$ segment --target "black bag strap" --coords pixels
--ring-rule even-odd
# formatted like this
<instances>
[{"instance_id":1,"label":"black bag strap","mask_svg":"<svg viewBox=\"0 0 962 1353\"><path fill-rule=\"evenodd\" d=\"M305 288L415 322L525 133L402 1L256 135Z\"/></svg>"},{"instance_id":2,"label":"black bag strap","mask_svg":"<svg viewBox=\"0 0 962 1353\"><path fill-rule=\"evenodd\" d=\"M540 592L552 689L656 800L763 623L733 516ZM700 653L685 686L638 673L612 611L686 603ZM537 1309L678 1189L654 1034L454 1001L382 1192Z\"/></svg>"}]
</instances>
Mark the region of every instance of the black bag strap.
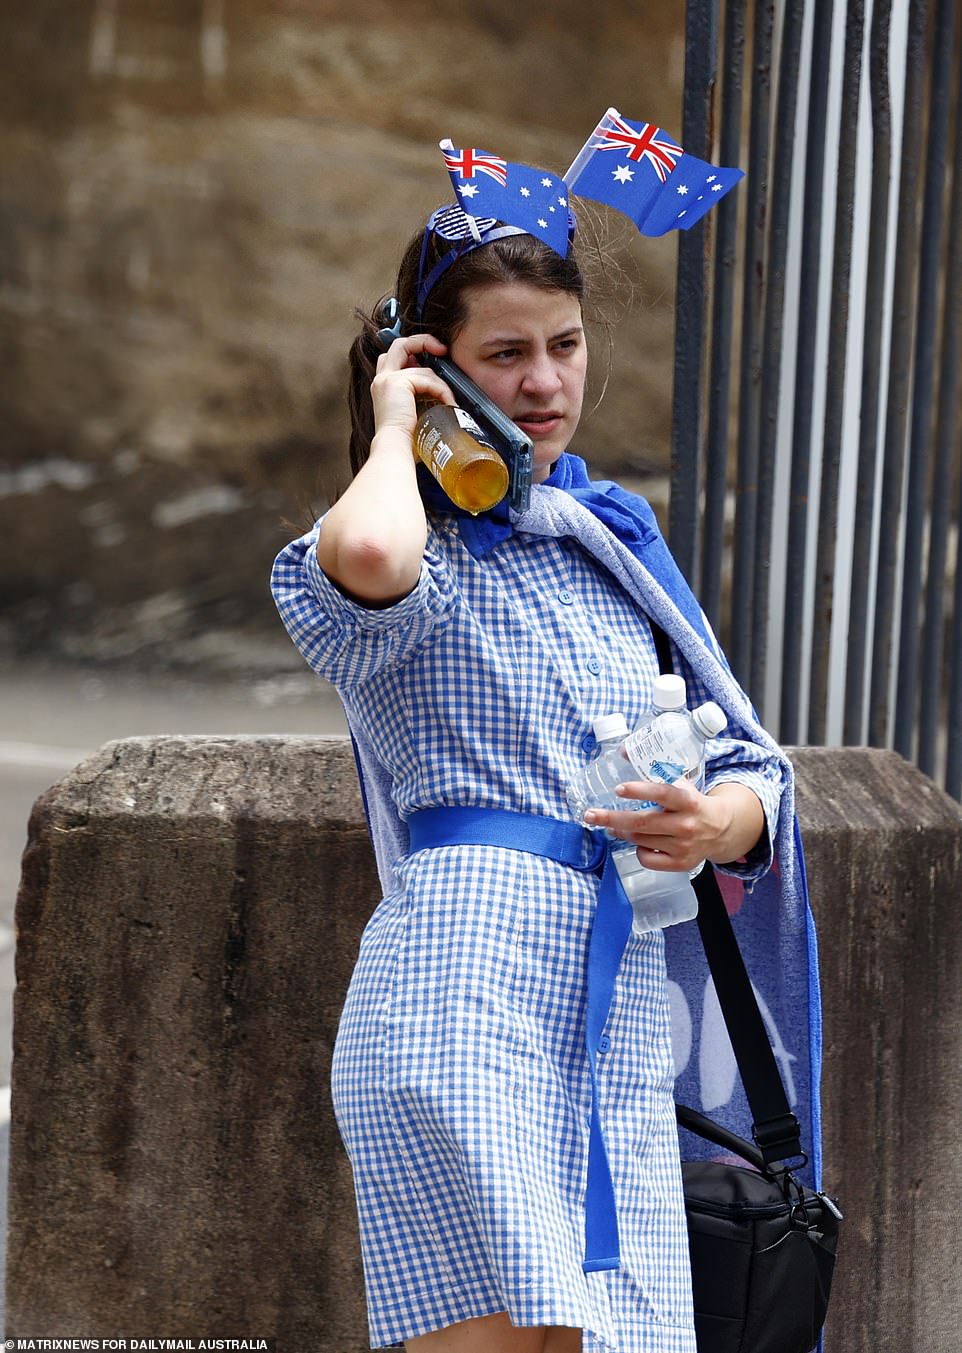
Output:
<instances>
[{"instance_id":1,"label":"black bag strap","mask_svg":"<svg viewBox=\"0 0 962 1353\"><path fill-rule=\"evenodd\" d=\"M752 1134L765 1164L805 1157L800 1142L800 1124L789 1105L772 1047L713 868L707 863L692 882L699 904L697 923L717 995L735 1055L753 1119ZM671 673L674 667L668 637L653 620L649 620L662 673Z\"/></svg>"},{"instance_id":2,"label":"black bag strap","mask_svg":"<svg viewBox=\"0 0 962 1353\"><path fill-rule=\"evenodd\" d=\"M711 973L753 1118L752 1136L762 1153L765 1164L802 1157L799 1121L790 1108L769 1038L713 868L707 864L692 882L699 904L697 922Z\"/></svg>"},{"instance_id":3,"label":"black bag strap","mask_svg":"<svg viewBox=\"0 0 962 1353\"><path fill-rule=\"evenodd\" d=\"M768 1173L762 1153L756 1146L702 1114L686 1106L676 1104L676 1119L679 1125L720 1147L730 1154L740 1156L760 1172Z\"/></svg>"}]
</instances>

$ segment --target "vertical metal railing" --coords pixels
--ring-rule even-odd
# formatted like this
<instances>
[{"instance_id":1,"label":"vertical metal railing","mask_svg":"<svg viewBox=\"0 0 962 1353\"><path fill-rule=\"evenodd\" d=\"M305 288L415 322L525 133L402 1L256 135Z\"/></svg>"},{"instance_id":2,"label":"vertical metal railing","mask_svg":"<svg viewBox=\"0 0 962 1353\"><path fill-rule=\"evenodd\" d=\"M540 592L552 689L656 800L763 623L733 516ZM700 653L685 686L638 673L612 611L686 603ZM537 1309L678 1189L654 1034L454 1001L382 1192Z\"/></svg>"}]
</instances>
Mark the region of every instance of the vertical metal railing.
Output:
<instances>
[{"instance_id":1,"label":"vertical metal railing","mask_svg":"<svg viewBox=\"0 0 962 1353\"><path fill-rule=\"evenodd\" d=\"M795 387L790 450L790 475L785 572L783 634L781 665L780 737L793 744L800 740L802 724L803 617L806 577L806 555L809 526L816 355L823 226L824 166L826 153L828 100L834 11L834 0L814 0L809 78L809 100L805 139L804 179L800 251L798 320L795 336Z\"/></svg>"},{"instance_id":2,"label":"vertical metal railing","mask_svg":"<svg viewBox=\"0 0 962 1353\"><path fill-rule=\"evenodd\" d=\"M932 495L941 491L943 478L954 462L958 485L955 513L956 539L955 577L950 650L950 676L948 694L945 788L954 798L962 800L962 572L959 536L962 523L962 474L958 470L958 448L962 435L962 253L962 97L957 88L951 205L949 213L949 247L944 290L944 313L938 420L938 455L941 468ZM942 638L941 616L937 627L934 621L935 607L930 604L927 615L934 631L926 645L926 662L934 667L937 659L934 650ZM930 584L943 598L948 588L942 574L943 562L940 558L930 572ZM946 490L942 500L948 506L950 495Z\"/></svg>"},{"instance_id":3,"label":"vertical metal railing","mask_svg":"<svg viewBox=\"0 0 962 1353\"><path fill-rule=\"evenodd\" d=\"M758 412L758 460L751 615L754 630L748 679L751 690L761 692L765 689L768 661L770 573L782 359L782 338L786 293L786 276L791 219L791 186L795 154L799 75L804 9L801 4L788 4L782 14L773 135L772 183L781 187L770 194L766 267L761 378Z\"/></svg>"},{"instance_id":4,"label":"vertical metal railing","mask_svg":"<svg viewBox=\"0 0 962 1353\"><path fill-rule=\"evenodd\" d=\"M704 511L700 582L700 600L714 628L720 629L722 614L729 435L731 408L733 318L738 246L738 194L727 194L716 211L713 271L710 368L704 486ZM742 0L727 0L724 23L723 63L726 74L726 90L741 91L745 57L745 6ZM719 156L722 165L736 165L739 160L742 112L741 98L727 93L721 102Z\"/></svg>"},{"instance_id":5,"label":"vertical metal railing","mask_svg":"<svg viewBox=\"0 0 962 1353\"><path fill-rule=\"evenodd\" d=\"M870 27L869 52L869 91L871 111L872 179L869 206L869 229L863 345L860 414L846 664L847 678L844 699L843 740L849 744L862 741L865 720L870 604L873 593L871 571L872 544L878 499L877 480L879 411L881 398L886 267L888 250L892 147L892 117L889 64L890 0L874 0Z\"/></svg>"},{"instance_id":6,"label":"vertical metal railing","mask_svg":"<svg viewBox=\"0 0 962 1353\"><path fill-rule=\"evenodd\" d=\"M687 0L684 141L697 155L746 168L746 184L682 239L679 255L671 542L729 652L733 667L772 730L785 742L838 740L894 747L962 798L962 586L958 540L962 518L962 9L956 0L845 0L844 17L832 0L726 0ZM727 540L726 496L734 497L734 525ZM732 559L729 590L723 587L725 550Z\"/></svg>"},{"instance_id":7,"label":"vertical metal railing","mask_svg":"<svg viewBox=\"0 0 962 1353\"><path fill-rule=\"evenodd\" d=\"M844 129L854 129L858 119L864 27L864 6L861 0L847 0L836 181L832 281L827 362L824 427L822 443L818 525L815 567L808 726L808 742L819 744L826 741L828 710L829 676L838 536L839 483L842 452L852 258L852 237L858 138Z\"/></svg>"},{"instance_id":8,"label":"vertical metal railing","mask_svg":"<svg viewBox=\"0 0 962 1353\"><path fill-rule=\"evenodd\" d=\"M731 608L729 627L729 653L735 673L748 686L755 633L749 603L756 550L758 495L761 375L766 266L766 238L771 128L771 74L774 28L774 5L766 0L756 0L752 37L749 133L747 152L746 221L743 237L743 275L738 406L737 463L733 555L732 591L744 603Z\"/></svg>"},{"instance_id":9,"label":"vertical metal railing","mask_svg":"<svg viewBox=\"0 0 962 1353\"><path fill-rule=\"evenodd\" d=\"M677 273L677 310L685 319L676 327L669 532L677 562L686 576L693 579L696 570L699 466L701 439L702 376L707 288L707 268L702 231L681 232ZM717 70L718 0L687 7L685 83L682 127L683 145L700 158L710 158L712 102Z\"/></svg>"},{"instance_id":10,"label":"vertical metal railing","mask_svg":"<svg viewBox=\"0 0 962 1353\"><path fill-rule=\"evenodd\" d=\"M941 246L946 155L950 102L951 43L956 0L937 0L930 52L929 102L926 134L925 175L920 233L919 268L909 446L897 693L895 709L894 747L904 756L912 757L918 721L920 618L923 589L923 540L928 512L936 506L929 498L932 460L933 406L936 359L935 347L940 283L943 271ZM934 747L928 748L930 766Z\"/></svg>"},{"instance_id":11,"label":"vertical metal railing","mask_svg":"<svg viewBox=\"0 0 962 1353\"><path fill-rule=\"evenodd\" d=\"M889 737L894 638L892 621L896 611L906 431L911 383L911 353L918 250L918 148L922 139L922 105L927 5L919 0L910 5L906 59L896 245L896 265L892 297L892 309L881 488L880 519L876 560L876 599L874 613L868 740L872 745L885 746Z\"/></svg>"}]
</instances>

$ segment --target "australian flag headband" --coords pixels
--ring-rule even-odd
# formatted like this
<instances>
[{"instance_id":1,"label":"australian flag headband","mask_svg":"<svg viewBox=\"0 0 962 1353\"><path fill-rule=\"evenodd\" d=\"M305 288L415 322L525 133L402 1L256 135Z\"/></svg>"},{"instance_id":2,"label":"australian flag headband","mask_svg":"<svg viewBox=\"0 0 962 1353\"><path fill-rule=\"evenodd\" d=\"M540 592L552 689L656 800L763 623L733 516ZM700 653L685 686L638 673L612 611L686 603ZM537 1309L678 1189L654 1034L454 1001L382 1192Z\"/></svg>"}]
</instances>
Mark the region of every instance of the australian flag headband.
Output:
<instances>
[{"instance_id":1,"label":"australian flag headband","mask_svg":"<svg viewBox=\"0 0 962 1353\"><path fill-rule=\"evenodd\" d=\"M417 319L420 323L428 295L450 266L473 249L506 237L529 233L522 226L505 224L492 217L475 217L468 214L458 205L450 204L435 211L428 221L423 235L419 262L416 299ZM428 254L432 241L439 238L447 242L450 246L426 272Z\"/></svg>"},{"instance_id":2,"label":"australian flag headband","mask_svg":"<svg viewBox=\"0 0 962 1353\"><path fill-rule=\"evenodd\" d=\"M418 319L432 287L455 261L477 247L514 234L531 234L565 257L576 226L569 204L570 193L593 200L627 215L643 235L656 237L695 225L744 175L740 169L720 168L686 153L674 139L654 124L631 122L609 107L562 179L540 168L507 161L482 149L456 149L448 139L439 143L456 195L456 203L435 212L426 225L418 276L417 299ZM431 238L439 236L452 246L425 272Z\"/></svg>"}]
</instances>

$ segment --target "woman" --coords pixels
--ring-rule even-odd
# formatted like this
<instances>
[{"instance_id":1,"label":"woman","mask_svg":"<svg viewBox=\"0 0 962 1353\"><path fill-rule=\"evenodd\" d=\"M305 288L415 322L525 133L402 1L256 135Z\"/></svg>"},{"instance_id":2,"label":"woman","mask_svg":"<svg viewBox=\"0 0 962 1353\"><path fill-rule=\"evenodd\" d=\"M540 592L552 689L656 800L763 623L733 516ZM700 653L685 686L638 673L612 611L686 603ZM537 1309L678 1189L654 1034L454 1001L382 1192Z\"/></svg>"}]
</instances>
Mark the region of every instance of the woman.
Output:
<instances>
[{"instance_id":1,"label":"woman","mask_svg":"<svg viewBox=\"0 0 962 1353\"><path fill-rule=\"evenodd\" d=\"M581 418L588 358L584 327L585 283L574 242L565 258L523 231L482 220L476 240L456 207L438 212L407 248L397 281L402 336L381 352L382 301L351 351L352 483L313 531L280 554L272 583L281 615L308 662L339 689L356 740L385 893L365 932L338 1034L333 1073L334 1106L355 1174L373 1348L406 1346L410 1353L694 1353L688 1256L672 1095L673 1069L662 932L629 936L595 1072L620 1234L618 1267L593 1271L585 1261L585 1200L592 1075L585 1049L586 954L600 887L592 862L597 836L582 830L583 857L574 865L525 850L521 836L530 818L568 821L564 785L588 758L593 719L620 709L634 723L647 711L658 666L649 616L669 632L676 669L688 680L689 702L722 699L737 736L715 740L704 787L628 784L624 797L657 801L661 810L595 812L595 824L635 843L644 866L681 871L708 859L750 880L765 872L790 769L755 724L666 553L647 505L607 485L595 491L569 448ZM532 508L520 516L503 506L476 519L457 512L411 456L418 400L454 401L443 381L417 361L421 353L448 354L534 442ZM516 813L519 844L411 844L419 813L438 808ZM636 563L638 541L659 564L652 572Z\"/></svg>"}]
</instances>

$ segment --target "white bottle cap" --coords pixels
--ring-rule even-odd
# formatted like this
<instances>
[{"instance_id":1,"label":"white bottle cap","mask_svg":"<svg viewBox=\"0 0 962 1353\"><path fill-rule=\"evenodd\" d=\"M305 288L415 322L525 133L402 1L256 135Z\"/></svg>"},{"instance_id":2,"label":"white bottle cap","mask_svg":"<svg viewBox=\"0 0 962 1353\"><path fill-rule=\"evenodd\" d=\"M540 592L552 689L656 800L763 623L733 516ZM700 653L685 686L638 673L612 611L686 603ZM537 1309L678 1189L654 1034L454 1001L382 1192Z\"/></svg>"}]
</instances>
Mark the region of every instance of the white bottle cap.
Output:
<instances>
[{"instance_id":1,"label":"white bottle cap","mask_svg":"<svg viewBox=\"0 0 962 1353\"><path fill-rule=\"evenodd\" d=\"M705 738L711 738L719 734L727 726L727 717L718 705L714 702L709 701L697 708L692 714L692 721Z\"/></svg>"},{"instance_id":2,"label":"white bottle cap","mask_svg":"<svg viewBox=\"0 0 962 1353\"><path fill-rule=\"evenodd\" d=\"M624 713L616 712L599 718L593 721L592 728L596 741L600 743L617 736L627 736L629 730Z\"/></svg>"},{"instance_id":3,"label":"white bottle cap","mask_svg":"<svg viewBox=\"0 0 962 1353\"><path fill-rule=\"evenodd\" d=\"M652 705L659 710L672 710L685 708L687 699L686 684L684 678L674 674L661 674L655 678L653 684Z\"/></svg>"}]
</instances>

